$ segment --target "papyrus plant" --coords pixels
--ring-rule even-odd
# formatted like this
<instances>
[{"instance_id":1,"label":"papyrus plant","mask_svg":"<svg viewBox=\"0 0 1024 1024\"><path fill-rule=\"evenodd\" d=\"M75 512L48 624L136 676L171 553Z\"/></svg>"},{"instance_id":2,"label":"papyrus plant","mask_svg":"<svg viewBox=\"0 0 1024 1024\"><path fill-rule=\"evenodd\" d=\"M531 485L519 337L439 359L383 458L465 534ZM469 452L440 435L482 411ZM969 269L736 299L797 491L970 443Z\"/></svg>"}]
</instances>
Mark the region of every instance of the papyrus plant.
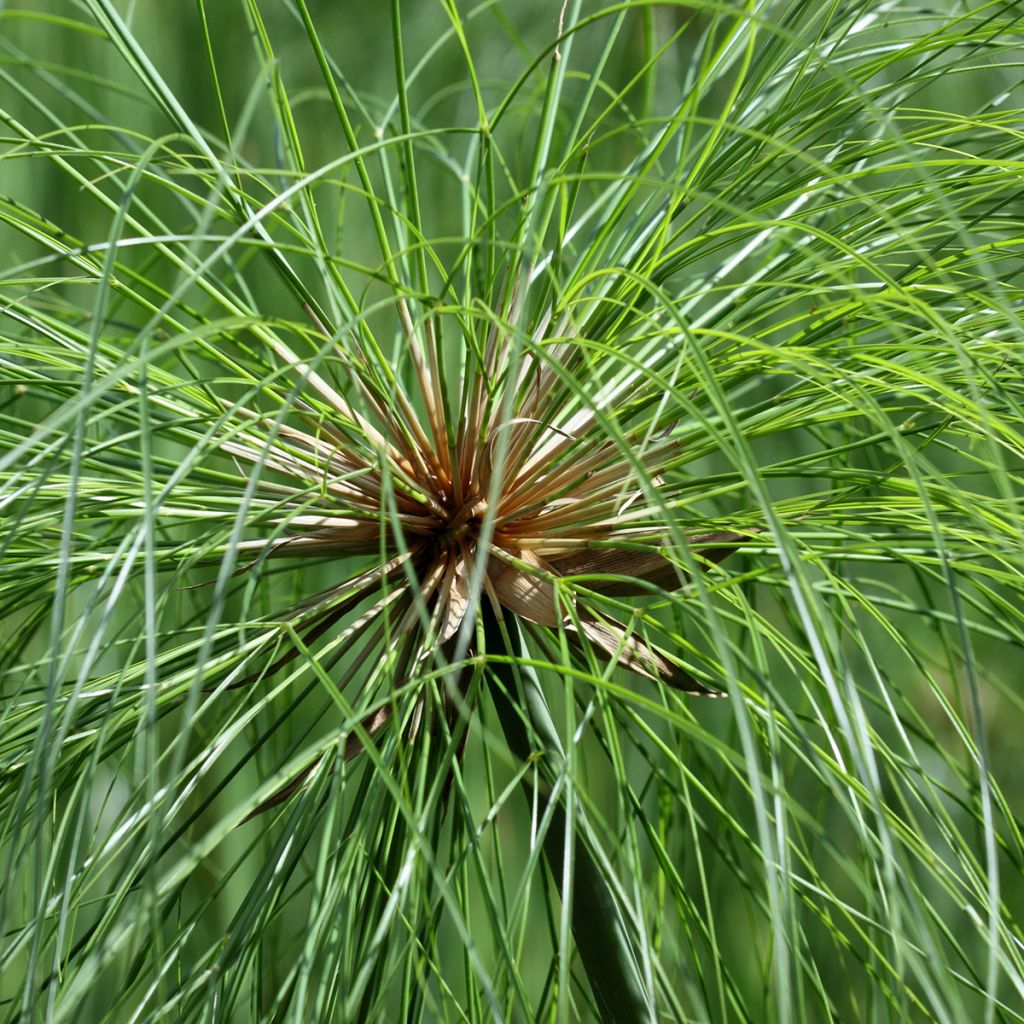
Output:
<instances>
[{"instance_id":1,"label":"papyrus plant","mask_svg":"<svg viewBox=\"0 0 1024 1024\"><path fill-rule=\"evenodd\" d=\"M258 521L276 536L238 544L263 558L347 558L355 565L339 582L275 616L287 626L286 652L233 686L255 685L326 640L316 666L351 703L374 706L342 748L347 760L396 727L414 760L423 729L461 755L480 676L465 667L477 655L516 656L519 631L506 615L530 629L541 651L565 642L570 664L594 664L606 677L619 668L689 694L716 693L679 664L678 656L647 636L658 625L633 608L629 626L599 602L678 589L688 577L685 564L670 557L673 539L664 517L692 486L682 474L674 487L667 480L681 456L673 408L661 380L587 355L597 339L573 323L570 312L546 313L521 337L521 304L514 290L506 308L480 320L486 330L478 345L456 342L465 352L455 386L445 380L441 317L416 327L404 297L397 300L402 356L381 362L355 332L343 344L317 322L327 340L316 347L315 365L301 360L282 342L273 343L274 352L299 378L282 409L294 413L300 425L239 410L249 421L244 439L226 438L220 448L258 471L259 480L249 493L250 508L273 510ZM576 885L574 928L602 1017L612 1022L650 1013L612 897L582 848L583 871L567 868ZM684 538L690 561L713 565L744 539L734 531L711 531ZM510 692L496 694L514 752L529 759L531 749ZM254 810L253 816L274 807L335 755L326 750ZM557 842L546 846L557 879L566 837L561 808L555 808ZM333 362L352 399L323 374ZM399 378L407 360L413 386L407 391Z\"/></svg>"},{"instance_id":2,"label":"papyrus plant","mask_svg":"<svg viewBox=\"0 0 1024 1024\"><path fill-rule=\"evenodd\" d=\"M0 8L0 1021L513 1021L1020 1022L1024 976L1020 650L1024 646L1022 520L1020 15L1012 3L546 3L315 4L302 0L199 0L194 4L43 0Z\"/></svg>"},{"instance_id":3,"label":"papyrus plant","mask_svg":"<svg viewBox=\"0 0 1024 1024\"><path fill-rule=\"evenodd\" d=\"M298 425L251 416L244 438L225 438L220 448L261 473L251 498L252 507L274 510L258 519L269 540L244 540L238 547L281 558L355 558L353 572L285 615L296 641L272 666L277 671L316 639L328 636L335 661L360 647L338 684L359 683L367 668L395 656L395 666L384 675L388 692L398 689L456 641L454 650L477 650L481 631L476 624L482 604L498 619L508 612L553 643L558 632L574 651L692 694L714 692L684 669L676 656L647 638L643 615L629 626L592 602L594 595L622 598L678 589L686 579L687 566L673 559L664 515L677 499L665 478L681 455L660 382L634 373L602 380L600 366L587 364L587 349L594 339L581 337L568 314L545 314L522 341L516 335L520 306L513 297L509 309L494 316L478 349L471 346L451 394L445 394L442 345L433 319L417 330L404 299L398 300L404 345L414 383L408 394L389 363L381 363L355 338L318 347L318 370L280 343L273 347L300 379L291 402ZM742 533L715 531L690 535L685 542L695 558L716 563L743 538ZM388 725L394 707L385 702L367 724L370 737ZM335 359L353 400L326 379L321 367ZM417 694L407 728L412 739L420 727L426 696ZM675 490L692 486L681 476ZM466 710L455 701L452 717ZM591 379L581 387L580 370Z\"/></svg>"}]
</instances>

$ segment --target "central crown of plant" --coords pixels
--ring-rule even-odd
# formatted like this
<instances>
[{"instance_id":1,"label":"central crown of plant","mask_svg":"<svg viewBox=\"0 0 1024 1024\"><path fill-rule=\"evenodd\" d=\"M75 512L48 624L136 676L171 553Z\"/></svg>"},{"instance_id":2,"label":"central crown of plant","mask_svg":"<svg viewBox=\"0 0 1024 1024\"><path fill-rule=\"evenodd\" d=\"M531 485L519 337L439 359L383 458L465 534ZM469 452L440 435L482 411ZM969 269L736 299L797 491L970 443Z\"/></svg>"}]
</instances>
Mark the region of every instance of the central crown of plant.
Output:
<instances>
[{"instance_id":1,"label":"central crown of plant","mask_svg":"<svg viewBox=\"0 0 1024 1024\"><path fill-rule=\"evenodd\" d=\"M325 343L315 361L305 362L279 341L275 351L297 377L301 399L290 402L303 422L264 421L264 445L226 441L224 449L261 467L259 487L283 514L273 518L278 538L246 543L275 557L363 555L358 571L288 615L304 645L343 628L342 639L364 644L361 662L369 662L378 648L399 652L391 677L396 686L460 636L463 651L477 648L476 614L514 615L532 630L561 632L573 650L691 693L714 693L643 635L608 612L606 599L677 590L687 576L665 545L671 528L665 478L680 450L678 441L646 411L665 397L644 377L620 373L606 381L588 375L586 340L563 318L554 330L547 315L527 334L517 335L515 302L477 350L469 350L457 389L444 379L436 328L430 319L417 330L404 302L399 303L406 354L412 366L408 391L377 350L352 339ZM693 554L703 562L718 561L745 538L734 532L708 532L687 537ZM385 707L366 724L371 736L386 725L391 711ZM289 477L295 489L264 480L264 469ZM344 373L329 380L327 355ZM270 667L275 670L297 654L292 649ZM344 620L365 605L365 610L349 625Z\"/></svg>"}]
</instances>

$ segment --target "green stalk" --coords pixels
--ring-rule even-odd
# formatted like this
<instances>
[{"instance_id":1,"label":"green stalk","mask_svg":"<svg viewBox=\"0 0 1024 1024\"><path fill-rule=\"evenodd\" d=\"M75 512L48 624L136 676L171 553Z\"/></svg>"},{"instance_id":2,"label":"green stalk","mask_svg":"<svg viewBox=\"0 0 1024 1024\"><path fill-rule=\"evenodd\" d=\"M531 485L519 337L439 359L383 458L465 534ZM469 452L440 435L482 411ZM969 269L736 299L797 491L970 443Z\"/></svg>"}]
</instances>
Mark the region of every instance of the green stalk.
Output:
<instances>
[{"instance_id":1,"label":"green stalk","mask_svg":"<svg viewBox=\"0 0 1024 1024\"><path fill-rule=\"evenodd\" d=\"M655 1018L653 1001L643 981L630 937L631 930L593 852L590 839L579 825L582 821L582 809L574 807L572 845L567 849L567 812L560 800L551 806L550 825L543 838L544 857L557 887L568 871L572 936L604 1024L650 1024ZM521 780L528 807L537 805L536 797L550 804L550 782L564 771L564 757L544 696L534 681L523 677L514 663L498 662L489 665L496 678L491 694L510 752L521 761L534 761L547 781L538 792L527 776ZM490 606L481 606L488 651L516 655L520 633L516 620L510 615L499 621ZM543 748L538 752L523 715ZM522 713L512 702L519 702Z\"/></svg>"}]
</instances>

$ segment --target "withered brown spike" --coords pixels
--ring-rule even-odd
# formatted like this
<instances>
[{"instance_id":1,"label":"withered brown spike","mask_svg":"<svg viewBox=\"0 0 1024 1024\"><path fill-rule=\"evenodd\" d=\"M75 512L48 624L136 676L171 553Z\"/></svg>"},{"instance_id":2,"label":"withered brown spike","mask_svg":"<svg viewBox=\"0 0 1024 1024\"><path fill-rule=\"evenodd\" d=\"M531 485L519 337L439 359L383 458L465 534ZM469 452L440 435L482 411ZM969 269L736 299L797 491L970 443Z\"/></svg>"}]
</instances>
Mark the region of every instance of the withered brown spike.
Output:
<instances>
[{"instance_id":1,"label":"withered brown spike","mask_svg":"<svg viewBox=\"0 0 1024 1024\"><path fill-rule=\"evenodd\" d=\"M362 725L368 736L372 741L391 719L393 709L391 705L386 705L364 718ZM343 756L346 762L351 760L365 750L365 744L356 733L352 733L347 737Z\"/></svg>"},{"instance_id":2,"label":"withered brown spike","mask_svg":"<svg viewBox=\"0 0 1024 1024\"><path fill-rule=\"evenodd\" d=\"M374 524L375 537L370 537L369 530L365 536L352 538L337 530L317 530L287 538L278 543L268 552L267 557L288 557L293 555L305 555L315 557L332 554L376 554L380 549L379 528Z\"/></svg>"},{"instance_id":3,"label":"withered brown spike","mask_svg":"<svg viewBox=\"0 0 1024 1024\"><path fill-rule=\"evenodd\" d=\"M592 579L579 581L588 589L611 596L634 596L651 595L653 587L676 590L686 579L686 572L659 553L612 548L586 549L559 556L552 556L549 560L553 569L562 576L611 575L617 579Z\"/></svg>"},{"instance_id":4,"label":"withered brown spike","mask_svg":"<svg viewBox=\"0 0 1024 1024\"><path fill-rule=\"evenodd\" d=\"M286 800L303 786L310 775L321 763L322 757L317 757L300 771L298 775L283 786L262 802L238 824L243 824L273 808ZM391 716L392 709L389 704L363 719L363 726L370 739L374 738L388 722ZM343 756L345 761L349 761L365 751L365 745L357 734L353 733L347 737Z\"/></svg>"},{"instance_id":5,"label":"withered brown spike","mask_svg":"<svg viewBox=\"0 0 1024 1024\"><path fill-rule=\"evenodd\" d=\"M605 575L618 577L617 579L580 581L588 589L610 596L641 596L652 593L650 585L664 589L676 590L690 578L686 571L657 552L631 550L619 548L583 549L582 550L550 557L549 562L552 568L562 576ZM725 531L696 535L688 538L687 542L701 560L718 564L761 529L754 527L746 534Z\"/></svg>"},{"instance_id":6,"label":"withered brown spike","mask_svg":"<svg viewBox=\"0 0 1024 1024\"><path fill-rule=\"evenodd\" d=\"M488 565L488 575L494 591L501 605L512 613L537 624L552 627L558 626L564 616L556 609L553 584L538 575L530 574L516 566L492 557ZM516 556L539 571L552 571L538 556L525 550L515 552Z\"/></svg>"},{"instance_id":7,"label":"withered brown spike","mask_svg":"<svg viewBox=\"0 0 1024 1024\"><path fill-rule=\"evenodd\" d=\"M630 633L624 624L608 616L603 616L603 622L584 614L580 622L584 637L600 653L617 664L653 681L660 681L673 688L691 694L717 697L724 696L723 692L707 687L688 672L672 662L635 633ZM580 653L585 650L583 642L574 624L565 628L570 642Z\"/></svg>"},{"instance_id":8,"label":"withered brown spike","mask_svg":"<svg viewBox=\"0 0 1024 1024\"><path fill-rule=\"evenodd\" d=\"M720 562L735 551L737 546L749 541L753 537L764 532L765 528L757 525L746 528L744 532L721 531L691 536L687 540L688 544L702 559L715 563Z\"/></svg>"},{"instance_id":9,"label":"withered brown spike","mask_svg":"<svg viewBox=\"0 0 1024 1024\"><path fill-rule=\"evenodd\" d=\"M238 824L244 824L270 810L287 799L303 785L308 777L320 763L320 758L318 757L308 765L293 779L276 791L272 795L262 802Z\"/></svg>"}]
</instances>

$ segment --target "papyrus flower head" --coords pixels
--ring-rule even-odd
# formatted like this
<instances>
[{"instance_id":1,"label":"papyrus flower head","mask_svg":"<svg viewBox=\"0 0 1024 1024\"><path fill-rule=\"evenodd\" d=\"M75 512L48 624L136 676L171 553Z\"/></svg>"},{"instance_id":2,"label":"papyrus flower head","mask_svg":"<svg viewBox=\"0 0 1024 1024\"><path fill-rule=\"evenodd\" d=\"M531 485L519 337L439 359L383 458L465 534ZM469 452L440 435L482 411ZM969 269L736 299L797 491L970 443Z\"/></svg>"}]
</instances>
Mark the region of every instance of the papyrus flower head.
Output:
<instances>
[{"instance_id":1,"label":"papyrus flower head","mask_svg":"<svg viewBox=\"0 0 1024 1024\"><path fill-rule=\"evenodd\" d=\"M226 440L224 450L259 467L264 497L277 512L261 521L274 536L246 543L272 557L337 557L354 572L286 615L302 648L331 637L326 669L345 659L344 685L386 663L378 678L398 687L431 659L477 652L479 615L516 616L540 641L558 632L576 654L695 695L716 692L686 670L674 654L647 638L643 617L631 613L628 625L607 606L615 600L678 589L687 579L683 561L671 554L676 486L666 481L681 456L670 394L654 379L618 363L606 373L601 353L567 317L544 316L528 331L518 330L519 307L513 298L502 316L493 316L479 347L463 340L458 379L447 376L435 318L415 324L405 302L399 302L403 350L391 361L353 335L342 342L325 336L313 358L304 358L278 341L275 349L295 381L290 416L263 421L265 444ZM718 562L749 534L717 530L687 533L684 541L697 565ZM385 703L364 721L372 737L388 725L394 706ZM298 653L292 645L270 668L281 668ZM348 755L363 748L353 736ZM418 709L409 727L419 729Z\"/></svg>"}]
</instances>

